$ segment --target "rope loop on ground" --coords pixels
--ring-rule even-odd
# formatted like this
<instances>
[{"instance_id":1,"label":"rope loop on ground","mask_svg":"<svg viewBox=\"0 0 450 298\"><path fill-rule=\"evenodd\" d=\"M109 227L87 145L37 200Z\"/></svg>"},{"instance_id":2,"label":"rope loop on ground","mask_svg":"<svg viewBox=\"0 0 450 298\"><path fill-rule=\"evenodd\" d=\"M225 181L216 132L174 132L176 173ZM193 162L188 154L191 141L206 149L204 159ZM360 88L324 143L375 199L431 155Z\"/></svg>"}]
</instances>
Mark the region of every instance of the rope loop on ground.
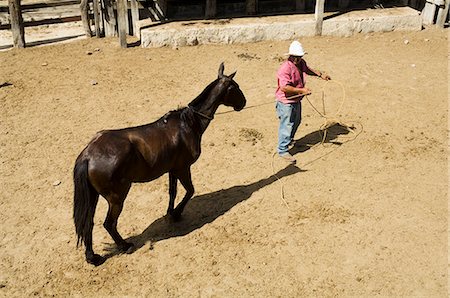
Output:
<instances>
[{"instance_id":1,"label":"rope loop on ground","mask_svg":"<svg viewBox=\"0 0 450 298\"><path fill-rule=\"evenodd\" d=\"M325 92L323 87L322 90L322 112L314 105L308 97L308 95L296 95L287 98L290 99L297 98L303 96L307 101L313 109L318 114L324 119L324 123L319 127L319 131L323 133L321 142L310 147L313 148L318 145L326 146L325 145L327 134L327 130L331 127L337 124L343 127L353 134L355 134L353 138L349 139L342 143L346 143L352 141L358 137L362 133L363 129L363 125L360 123L361 128L355 135L356 126L346 124L339 119L339 115L344 104L346 100L346 94L344 84L338 81L334 80L328 80L327 83L331 82L337 84L341 87L342 91L342 98L337 111L333 114L326 114L325 97ZM287 202L285 198L284 186L280 178L275 174L274 163L275 152L272 157L272 169L274 177L281 183L281 199L285 206L287 207L288 211L292 211ZM320 157L313 160L303 165L303 167L329 154L335 150L331 150Z\"/></svg>"}]
</instances>

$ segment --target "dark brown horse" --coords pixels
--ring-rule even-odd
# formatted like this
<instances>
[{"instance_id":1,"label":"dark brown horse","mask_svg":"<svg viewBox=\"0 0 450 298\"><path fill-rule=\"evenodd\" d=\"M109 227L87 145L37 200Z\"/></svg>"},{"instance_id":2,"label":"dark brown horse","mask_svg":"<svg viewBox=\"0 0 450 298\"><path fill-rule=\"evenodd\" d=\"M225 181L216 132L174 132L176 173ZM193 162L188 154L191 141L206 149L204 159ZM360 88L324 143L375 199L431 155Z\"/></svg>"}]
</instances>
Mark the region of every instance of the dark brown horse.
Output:
<instances>
[{"instance_id":1,"label":"dark brown horse","mask_svg":"<svg viewBox=\"0 0 450 298\"><path fill-rule=\"evenodd\" d=\"M78 239L77 246L83 241L86 248L85 253L87 262L98 266L105 261L104 257L94 253L92 243L93 221L99 194L107 200L109 207L104 226L122 252L133 250L133 244L125 241L117 231L118 218L122 210L124 202L132 184L136 182L147 182L155 179L168 172L169 176L169 203L167 213L175 219L179 218L185 206L194 193L194 188L192 183L190 167L199 158L201 151L201 138L220 104L233 107L237 111L243 110L246 100L238 85L233 79L235 73L229 76L223 74L224 67L223 62L220 66L218 79L209 84L200 95L196 98L185 108L170 112L151 124L123 129L101 131L95 136L77 158L74 169L74 221ZM174 208L178 179L186 190L186 194L178 206Z\"/></svg>"}]
</instances>

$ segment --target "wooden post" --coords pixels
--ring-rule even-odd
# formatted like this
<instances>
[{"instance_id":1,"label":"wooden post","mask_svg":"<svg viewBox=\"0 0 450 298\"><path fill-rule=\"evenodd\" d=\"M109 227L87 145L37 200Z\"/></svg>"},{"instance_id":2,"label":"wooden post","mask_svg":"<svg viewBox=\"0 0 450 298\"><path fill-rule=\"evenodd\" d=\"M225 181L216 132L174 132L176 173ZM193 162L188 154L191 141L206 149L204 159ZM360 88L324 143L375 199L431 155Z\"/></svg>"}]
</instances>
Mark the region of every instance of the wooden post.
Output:
<instances>
[{"instance_id":1,"label":"wooden post","mask_svg":"<svg viewBox=\"0 0 450 298\"><path fill-rule=\"evenodd\" d=\"M118 23L118 27L120 46L123 48L127 48L127 32L128 24L126 14L127 16L127 0L117 0Z\"/></svg>"},{"instance_id":2,"label":"wooden post","mask_svg":"<svg viewBox=\"0 0 450 298\"><path fill-rule=\"evenodd\" d=\"M117 32L116 25L117 24L113 6L113 4L112 0L103 0L103 4L104 14L103 12L104 17L104 21L105 27L104 26L105 32L105 36L110 37L117 36Z\"/></svg>"},{"instance_id":3,"label":"wooden post","mask_svg":"<svg viewBox=\"0 0 450 298\"><path fill-rule=\"evenodd\" d=\"M131 10L132 24L133 34L135 37L139 37L139 30L138 26L139 20L139 11L138 4L137 0L131 0Z\"/></svg>"},{"instance_id":4,"label":"wooden post","mask_svg":"<svg viewBox=\"0 0 450 298\"><path fill-rule=\"evenodd\" d=\"M306 1L304 0L296 0L296 11L304 12L306 8Z\"/></svg>"},{"instance_id":5,"label":"wooden post","mask_svg":"<svg viewBox=\"0 0 450 298\"><path fill-rule=\"evenodd\" d=\"M216 0L206 0L205 15L205 17L206 19L213 18L216 16L217 10L217 5Z\"/></svg>"},{"instance_id":6,"label":"wooden post","mask_svg":"<svg viewBox=\"0 0 450 298\"><path fill-rule=\"evenodd\" d=\"M445 0L445 3L443 7L439 7L439 9L436 21L436 25L442 27L444 27L445 22L447 18L449 12L450 0Z\"/></svg>"},{"instance_id":7,"label":"wooden post","mask_svg":"<svg viewBox=\"0 0 450 298\"><path fill-rule=\"evenodd\" d=\"M316 22L315 27L315 34L318 35L322 35L322 31L324 12L325 0L316 0L315 13L315 18Z\"/></svg>"},{"instance_id":8,"label":"wooden post","mask_svg":"<svg viewBox=\"0 0 450 298\"><path fill-rule=\"evenodd\" d=\"M433 24L436 10L436 6L433 1L434 0L427 0L424 7L422 11L422 16L423 24L430 25L428 24Z\"/></svg>"},{"instance_id":9,"label":"wooden post","mask_svg":"<svg viewBox=\"0 0 450 298\"><path fill-rule=\"evenodd\" d=\"M246 0L246 13L249 15L255 15L257 12L257 0Z\"/></svg>"},{"instance_id":10,"label":"wooden post","mask_svg":"<svg viewBox=\"0 0 450 298\"><path fill-rule=\"evenodd\" d=\"M89 19L89 1L87 0L81 0L80 4L81 16L83 26L87 37L91 37L92 35Z\"/></svg>"},{"instance_id":11,"label":"wooden post","mask_svg":"<svg viewBox=\"0 0 450 298\"><path fill-rule=\"evenodd\" d=\"M21 9L21 5L20 0L8 0L11 29L13 38L13 43L14 47L19 48L24 48L25 46L25 40L24 27Z\"/></svg>"},{"instance_id":12,"label":"wooden post","mask_svg":"<svg viewBox=\"0 0 450 298\"><path fill-rule=\"evenodd\" d=\"M93 0L93 9L95 28L95 35L98 39L99 38L101 37L100 18L99 12L100 14L99 7L99 0Z\"/></svg>"},{"instance_id":13,"label":"wooden post","mask_svg":"<svg viewBox=\"0 0 450 298\"><path fill-rule=\"evenodd\" d=\"M129 35L131 34L130 29L129 23L128 6L128 0L126 0L125 3L125 15L126 29L125 27L126 31L126 34Z\"/></svg>"}]
</instances>

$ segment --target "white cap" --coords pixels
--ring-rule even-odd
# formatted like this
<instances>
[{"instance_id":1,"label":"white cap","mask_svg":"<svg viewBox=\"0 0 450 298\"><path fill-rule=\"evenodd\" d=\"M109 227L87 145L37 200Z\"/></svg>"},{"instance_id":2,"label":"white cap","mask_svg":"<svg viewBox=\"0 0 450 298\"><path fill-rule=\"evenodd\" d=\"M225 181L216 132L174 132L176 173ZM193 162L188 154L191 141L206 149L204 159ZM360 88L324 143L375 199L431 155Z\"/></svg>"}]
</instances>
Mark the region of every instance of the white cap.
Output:
<instances>
[{"instance_id":1,"label":"white cap","mask_svg":"<svg viewBox=\"0 0 450 298\"><path fill-rule=\"evenodd\" d=\"M296 41L294 41L290 44L289 51L288 55L295 56L302 56L306 54L306 53L303 48L300 42Z\"/></svg>"}]
</instances>

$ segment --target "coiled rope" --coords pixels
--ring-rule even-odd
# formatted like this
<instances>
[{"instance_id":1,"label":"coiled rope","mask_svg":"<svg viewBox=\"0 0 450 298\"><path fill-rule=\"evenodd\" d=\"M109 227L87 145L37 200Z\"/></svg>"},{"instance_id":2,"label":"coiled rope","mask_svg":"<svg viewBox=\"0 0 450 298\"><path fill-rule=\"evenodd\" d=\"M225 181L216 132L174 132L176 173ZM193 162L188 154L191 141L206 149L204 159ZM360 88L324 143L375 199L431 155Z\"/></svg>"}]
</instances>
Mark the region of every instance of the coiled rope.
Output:
<instances>
[{"instance_id":1,"label":"coiled rope","mask_svg":"<svg viewBox=\"0 0 450 298\"><path fill-rule=\"evenodd\" d=\"M356 135L354 130L356 129L352 124L351 126L346 124L339 119L339 115L344 104L346 100L346 94L344 85L340 82L335 80L328 80L327 83L332 82L337 84L341 87L342 91L342 98L339 107L335 113L331 115L326 113L325 100L325 95L324 88L322 88L322 108L323 112L320 112L318 108L314 105L308 97L308 95L297 95L286 98L288 99L292 99L304 96L304 97L313 109L318 114L324 119L324 123L319 127L319 131L323 133L321 142L310 147L313 148L318 145L326 146L325 145L327 134L327 129L337 124L345 128L350 132L354 134L354 137L345 141L341 143L341 145L354 140L362 133L363 129L363 125L358 121L354 121L360 123L361 128ZM277 153L276 151L272 156L272 172L276 179L280 182L281 186L281 194L280 198L289 211L292 211L289 206L285 198L284 186L280 178L276 175L274 167L274 158ZM319 157L303 165L305 166L314 162L328 155L339 147L334 148L336 149L330 151Z\"/></svg>"},{"instance_id":2,"label":"coiled rope","mask_svg":"<svg viewBox=\"0 0 450 298\"><path fill-rule=\"evenodd\" d=\"M335 80L328 80L324 82L330 83L331 82L337 84L341 87L342 91L342 99L340 103L339 107L335 113L330 115L329 116L326 112L325 99L325 95L324 88L322 88L322 94L321 98L322 102L322 108L323 112L320 112L318 108L313 104L307 95L296 95L286 98L288 99L292 99L304 96L304 97L313 109L315 111L324 119L324 123L319 127L319 131L323 133L322 140L319 145L324 145L327 135L327 129L337 124L346 128L350 132L354 133L353 131L354 127L346 124L339 120L338 114L339 115L344 104L346 100L346 93L344 85L340 82Z\"/></svg>"}]
</instances>

